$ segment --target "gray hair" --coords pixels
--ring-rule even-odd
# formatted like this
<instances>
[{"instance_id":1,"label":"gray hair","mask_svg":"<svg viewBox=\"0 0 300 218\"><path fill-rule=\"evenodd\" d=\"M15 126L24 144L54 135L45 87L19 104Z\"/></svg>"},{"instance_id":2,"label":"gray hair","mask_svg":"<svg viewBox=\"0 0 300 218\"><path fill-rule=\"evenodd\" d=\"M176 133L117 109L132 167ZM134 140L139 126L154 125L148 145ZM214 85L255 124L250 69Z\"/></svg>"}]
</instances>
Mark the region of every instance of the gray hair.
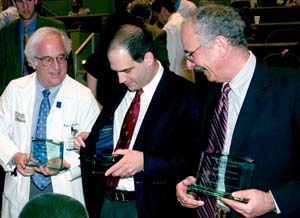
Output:
<instances>
[{"instance_id":1,"label":"gray hair","mask_svg":"<svg viewBox=\"0 0 300 218\"><path fill-rule=\"evenodd\" d=\"M64 31L58 29L53 27L43 27L36 30L29 39L26 44L24 53L25 53L26 58L29 59L33 60L36 55L37 57L36 50L37 46L49 35L59 35L61 38L63 42L65 54L68 56L72 49L72 42L71 40Z\"/></svg>"},{"instance_id":2,"label":"gray hair","mask_svg":"<svg viewBox=\"0 0 300 218\"><path fill-rule=\"evenodd\" d=\"M247 47L247 41L244 34L244 30L245 24L242 20L240 16L233 8L221 5L210 4L205 6L199 7L195 12L191 19L195 26L195 32L201 36L203 47L210 47L215 37L220 36L220 35L226 38L232 46L237 47Z\"/></svg>"}]
</instances>

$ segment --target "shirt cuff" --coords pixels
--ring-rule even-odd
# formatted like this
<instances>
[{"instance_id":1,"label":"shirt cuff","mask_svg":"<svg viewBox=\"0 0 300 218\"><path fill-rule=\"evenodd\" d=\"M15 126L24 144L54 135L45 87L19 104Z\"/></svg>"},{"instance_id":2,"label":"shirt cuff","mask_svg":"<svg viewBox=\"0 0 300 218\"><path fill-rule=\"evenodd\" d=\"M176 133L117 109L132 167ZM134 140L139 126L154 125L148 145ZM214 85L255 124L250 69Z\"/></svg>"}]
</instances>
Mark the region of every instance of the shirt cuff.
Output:
<instances>
[{"instance_id":1,"label":"shirt cuff","mask_svg":"<svg viewBox=\"0 0 300 218\"><path fill-rule=\"evenodd\" d=\"M275 205L275 210L273 211L277 214L281 214L280 208L279 208L277 203L275 199L274 198L273 194L272 193L270 189L269 192L271 194L273 201Z\"/></svg>"}]
</instances>

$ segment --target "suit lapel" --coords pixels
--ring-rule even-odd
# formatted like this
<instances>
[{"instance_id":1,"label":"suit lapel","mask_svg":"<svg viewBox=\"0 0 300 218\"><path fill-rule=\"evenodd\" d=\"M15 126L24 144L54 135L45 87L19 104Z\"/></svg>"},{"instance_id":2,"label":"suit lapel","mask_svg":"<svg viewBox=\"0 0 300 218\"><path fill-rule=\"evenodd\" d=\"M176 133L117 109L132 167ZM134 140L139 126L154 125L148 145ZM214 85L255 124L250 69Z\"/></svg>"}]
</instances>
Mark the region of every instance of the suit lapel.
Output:
<instances>
[{"instance_id":1,"label":"suit lapel","mask_svg":"<svg viewBox=\"0 0 300 218\"><path fill-rule=\"evenodd\" d=\"M15 59L15 65L17 69L16 76L15 78L20 77L20 74L21 76L23 71L23 67L21 60L22 58L21 53L22 55L21 51L21 47L20 32L20 19L19 22L15 23L16 25L15 31L16 29L17 31L17 33L14 33L13 37L15 38L15 42L19 42L15 44L20 45L16 47L16 54L17 58L13 58L14 61Z\"/></svg>"},{"instance_id":2,"label":"suit lapel","mask_svg":"<svg viewBox=\"0 0 300 218\"><path fill-rule=\"evenodd\" d=\"M231 152L238 152L243 148L243 143L249 132L253 127L260 112L268 98L267 98L271 85L270 77L266 68L262 66L258 63L253 76L252 80L250 84L243 104L238 117L234 131L232 139L231 148L230 147Z\"/></svg>"},{"instance_id":3,"label":"suit lapel","mask_svg":"<svg viewBox=\"0 0 300 218\"><path fill-rule=\"evenodd\" d=\"M99 132L100 130L107 121L109 119L113 116L115 111L121 102L125 94L126 94L127 88L123 87L121 89L120 87L120 92L118 96L114 97L114 99L111 103L104 106L99 115L92 128L91 132L86 140L86 143L92 145L96 145L96 143L99 137ZM89 153L91 153L95 152L95 146L91 146L87 147Z\"/></svg>"},{"instance_id":4,"label":"suit lapel","mask_svg":"<svg viewBox=\"0 0 300 218\"><path fill-rule=\"evenodd\" d=\"M155 124L156 123L152 120L156 120L157 115L155 114L161 114L160 110L161 106L165 101L165 96L170 96L169 93L170 91L169 86L171 82L170 79L173 75L172 76L173 73L168 71L165 69L163 73L162 77L155 91L150 104L145 115L138 134L134 145L134 149L136 150L140 150L140 144L141 146L145 143L141 143L144 138L145 138L145 134L149 136L149 129L152 129L151 125Z\"/></svg>"}]
</instances>

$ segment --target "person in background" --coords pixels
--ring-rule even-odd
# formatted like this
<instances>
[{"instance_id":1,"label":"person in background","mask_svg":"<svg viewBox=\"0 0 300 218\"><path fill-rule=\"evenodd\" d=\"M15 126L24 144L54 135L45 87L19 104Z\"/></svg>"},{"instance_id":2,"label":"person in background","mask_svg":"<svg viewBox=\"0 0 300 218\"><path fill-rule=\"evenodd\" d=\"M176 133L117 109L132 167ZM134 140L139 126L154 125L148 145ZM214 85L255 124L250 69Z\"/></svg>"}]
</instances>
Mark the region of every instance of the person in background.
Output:
<instances>
[{"instance_id":1,"label":"person in background","mask_svg":"<svg viewBox=\"0 0 300 218\"><path fill-rule=\"evenodd\" d=\"M210 146L210 152L217 149L217 144L223 146L222 153L252 158L255 162L255 166L252 178L248 178L249 182L249 189L236 191L231 194L234 198L248 199L248 204L220 197L211 209L212 215L203 216L208 209L211 202L207 196L199 199L194 199L193 195L187 193L187 186L196 183L195 177L191 176L178 183L176 189L179 202L184 206L190 208L197 208L198 217L228 217L232 218L241 217L264 217L269 218L284 217L295 218L300 216L300 161L299 157L300 147L300 89L300 75L298 70L283 68L273 68L258 62L252 52L247 49L247 44L243 31L244 25L238 13L232 8L219 5L208 5L198 9L195 15L188 19L182 27L182 36L183 46L186 53L188 67L201 70L210 82L206 86L206 94L203 98L203 110L201 135L204 145ZM228 109L224 114L222 129L218 133L225 137L217 143L212 136L216 136L212 130L216 130L216 121L218 117L213 115L220 96L224 99L223 107ZM216 143L211 143L212 139Z\"/></svg>"},{"instance_id":2,"label":"person in background","mask_svg":"<svg viewBox=\"0 0 300 218\"><path fill-rule=\"evenodd\" d=\"M300 6L300 0L289 0L286 4L286 6Z\"/></svg>"},{"instance_id":3,"label":"person in background","mask_svg":"<svg viewBox=\"0 0 300 218\"><path fill-rule=\"evenodd\" d=\"M2 0L0 2L2 6L2 10L0 10L0 29L14 20L18 18L19 18L19 14L17 8L11 4L12 3L8 0Z\"/></svg>"},{"instance_id":4,"label":"person in background","mask_svg":"<svg viewBox=\"0 0 300 218\"><path fill-rule=\"evenodd\" d=\"M192 15L194 11L195 11L197 7L192 1L186 0L173 0L173 2L175 6L175 11L179 13L185 18L187 18Z\"/></svg>"},{"instance_id":5,"label":"person in background","mask_svg":"<svg viewBox=\"0 0 300 218\"><path fill-rule=\"evenodd\" d=\"M30 200L23 208L19 218L55 218L88 218L88 214L83 204L77 200L71 197L62 194L54 193L48 193L41 195L37 196Z\"/></svg>"},{"instance_id":6,"label":"person in background","mask_svg":"<svg viewBox=\"0 0 300 218\"><path fill-rule=\"evenodd\" d=\"M148 30L151 34L155 44L155 55L157 59L161 62L164 67L169 68L170 63L169 63L167 47L167 35L166 31L154 25L150 24L150 20L152 16L151 6L148 2L147 0L135 0L131 3L130 14L131 14L135 17L142 20L145 26L146 30Z\"/></svg>"},{"instance_id":7,"label":"person in background","mask_svg":"<svg viewBox=\"0 0 300 218\"><path fill-rule=\"evenodd\" d=\"M83 5L83 0L71 0L72 6L72 12L71 10L68 14L68 16L85 15L86 15L90 13L90 9L88 8L84 8Z\"/></svg>"},{"instance_id":8,"label":"person in background","mask_svg":"<svg viewBox=\"0 0 300 218\"><path fill-rule=\"evenodd\" d=\"M184 61L184 53L181 40L181 26L185 18L179 13L175 11L174 3L170 0L155 0L151 6L153 15L163 26L163 30L165 30L167 34L167 45L168 57L170 65L169 67L170 71L175 72L176 74L181 76L194 82L194 73L186 68Z\"/></svg>"},{"instance_id":9,"label":"person in background","mask_svg":"<svg viewBox=\"0 0 300 218\"><path fill-rule=\"evenodd\" d=\"M100 112L96 101L90 90L67 75L67 57L71 50L71 41L63 31L50 27L41 27L30 38L26 45L25 52L28 61L36 71L29 75L11 81L0 98L0 162L6 174L1 214L2 218L17 218L24 205L33 197L40 194L51 192L64 194L75 198L84 204L80 168L79 154L74 150L73 137L77 131L89 131ZM32 139L37 137L64 142L63 152L64 156L63 166L67 169L59 173L46 167L33 167L25 165L29 161ZM50 112L43 117L45 123L41 123L41 113ZM43 187L34 179L38 177L43 181ZM47 102L49 110L39 108Z\"/></svg>"},{"instance_id":10,"label":"person in background","mask_svg":"<svg viewBox=\"0 0 300 218\"><path fill-rule=\"evenodd\" d=\"M40 16L36 10L36 6L39 0L13 0L13 4L18 10L20 17L4 27L0 31L0 70L1 74L0 87L0 93L2 93L4 89L11 80L19 77L25 75L30 74L33 70L28 64L24 56L24 46L26 41L31 35L34 31L41 27L45 26L49 26L64 30L65 30L65 24L57 20ZM68 72L70 76L74 76L72 64L73 63L69 62Z\"/></svg>"},{"instance_id":11,"label":"person in background","mask_svg":"<svg viewBox=\"0 0 300 218\"><path fill-rule=\"evenodd\" d=\"M111 68L117 75L120 83L126 87L113 101L104 105L101 112L90 133L82 132L75 138L75 148L80 148L82 173L84 192L87 209L91 218L101 218L120 217L141 218L190 217L192 211L181 208L176 199L175 188L177 181L190 171L194 172L197 167L197 161L192 154L198 154L199 144L198 131L199 127L198 112L200 107L194 84L175 74L168 71L154 56L154 43L150 33L141 27L125 24L120 27L110 41L107 54ZM119 161L102 174L93 173L89 160L94 157L101 158L103 154L112 154L120 157ZM185 156L191 151L192 155Z\"/></svg>"}]
</instances>

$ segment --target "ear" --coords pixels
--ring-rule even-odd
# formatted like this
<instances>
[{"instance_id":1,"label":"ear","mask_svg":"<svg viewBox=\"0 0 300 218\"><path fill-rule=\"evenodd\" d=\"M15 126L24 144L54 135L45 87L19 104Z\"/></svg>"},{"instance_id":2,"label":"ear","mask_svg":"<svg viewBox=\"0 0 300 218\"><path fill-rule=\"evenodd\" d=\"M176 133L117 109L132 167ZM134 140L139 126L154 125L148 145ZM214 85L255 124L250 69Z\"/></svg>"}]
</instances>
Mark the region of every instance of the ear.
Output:
<instances>
[{"instance_id":1,"label":"ear","mask_svg":"<svg viewBox=\"0 0 300 218\"><path fill-rule=\"evenodd\" d=\"M161 12L165 15L170 12L163 6L161 8Z\"/></svg>"},{"instance_id":2,"label":"ear","mask_svg":"<svg viewBox=\"0 0 300 218\"><path fill-rule=\"evenodd\" d=\"M144 61L148 66L151 65L153 64L151 63L153 63L155 59L153 53L151 52L147 52L144 56Z\"/></svg>"},{"instance_id":3,"label":"ear","mask_svg":"<svg viewBox=\"0 0 300 218\"><path fill-rule=\"evenodd\" d=\"M230 45L227 39L223 36L216 36L216 38L214 40L214 45L218 50L219 54L223 56L227 54Z\"/></svg>"},{"instance_id":4,"label":"ear","mask_svg":"<svg viewBox=\"0 0 300 218\"><path fill-rule=\"evenodd\" d=\"M35 71L36 69L37 61L32 59L29 59L27 60L30 67L31 66Z\"/></svg>"}]
</instances>

